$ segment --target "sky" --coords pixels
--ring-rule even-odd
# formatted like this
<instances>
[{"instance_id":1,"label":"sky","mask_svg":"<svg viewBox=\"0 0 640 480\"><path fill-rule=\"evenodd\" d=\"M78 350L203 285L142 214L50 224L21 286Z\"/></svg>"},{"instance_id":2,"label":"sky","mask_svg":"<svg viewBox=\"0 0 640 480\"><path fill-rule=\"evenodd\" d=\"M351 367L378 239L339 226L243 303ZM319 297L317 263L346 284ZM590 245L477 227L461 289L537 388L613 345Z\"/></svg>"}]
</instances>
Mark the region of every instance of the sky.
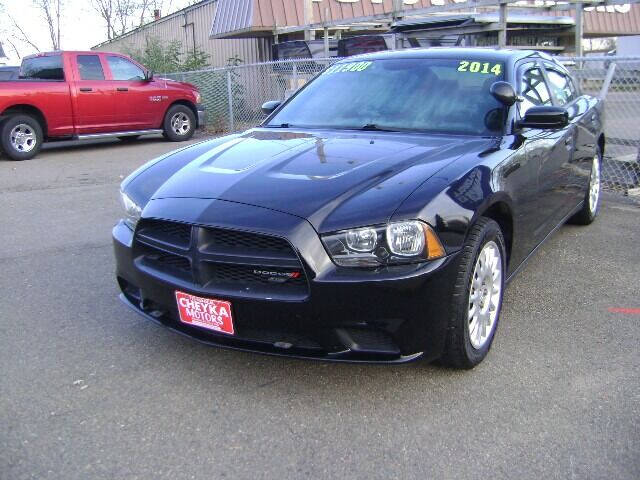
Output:
<instances>
[{"instance_id":1,"label":"sky","mask_svg":"<svg viewBox=\"0 0 640 480\"><path fill-rule=\"evenodd\" d=\"M106 25L97 12L92 9L90 0L64 0L64 16L61 22L61 45L63 50L87 50L107 39L106 32ZM31 0L0 0L0 4L4 5L5 11L11 15L28 35L33 43L42 51L47 51L52 49L47 23L42 18L40 12L32 6ZM5 40L8 30L13 28L6 16L2 15L0 19L0 38L5 52L9 58L6 65L18 65L20 61L10 45ZM162 16L174 12L194 2L189 0L172 0L170 11L162 12ZM33 48L23 43L16 43L21 56L37 53Z\"/></svg>"}]
</instances>

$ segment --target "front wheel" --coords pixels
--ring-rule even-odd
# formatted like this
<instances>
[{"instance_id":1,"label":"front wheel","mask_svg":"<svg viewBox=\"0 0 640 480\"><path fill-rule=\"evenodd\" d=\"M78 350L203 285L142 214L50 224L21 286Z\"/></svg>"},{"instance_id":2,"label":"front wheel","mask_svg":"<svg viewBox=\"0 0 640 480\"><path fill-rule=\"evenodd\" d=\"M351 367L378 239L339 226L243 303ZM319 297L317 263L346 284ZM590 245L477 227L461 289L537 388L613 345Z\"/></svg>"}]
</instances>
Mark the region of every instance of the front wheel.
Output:
<instances>
[{"instance_id":1,"label":"front wheel","mask_svg":"<svg viewBox=\"0 0 640 480\"><path fill-rule=\"evenodd\" d=\"M449 322L445 347L441 362L447 366L470 369L477 365L485 358L491 346L498 323L502 302L506 269L506 252L504 238L499 225L489 218L481 217L472 228L461 252L458 267L458 272L452 298L451 316Z\"/></svg>"},{"instance_id":2,"label":"front wheel","mask_svg":"<svg viewBox=\"0 0 640 480\"><path fill-rule=\"evenodd\" d=\"M40 150L43 143L43 134L42 129L39 123L34 117L27 115L15 115L4 121L0 129L0 142L2 149L10 159L18 161L32 159Z\"/></svg>"},{"instance_id":3,"label":"front wheel","mask_svg":"<svg viewBox=\"0 0 640 480\"><path fill-rule=\"evenodd\" d=\"M178 142L190 139L194 134L196 126L196 119L192 110L188 107L184 105L175 105L168 110L165 116L163 125L164 135L168 140Z\"/></svg>"},{"instance_id":4,"label":"front wheel","mask_svg":"<svg viewBox=\"0 0 640 480\"><path fill-rule=\"evenodd\" d=\"M582 225L587 225L592 223L598 215L600 208L601 177L602 153L598 147L592 160L590 176L588 188L585 194L582 208L570 219L570 223Z\"/></svg>"}]
</instances>

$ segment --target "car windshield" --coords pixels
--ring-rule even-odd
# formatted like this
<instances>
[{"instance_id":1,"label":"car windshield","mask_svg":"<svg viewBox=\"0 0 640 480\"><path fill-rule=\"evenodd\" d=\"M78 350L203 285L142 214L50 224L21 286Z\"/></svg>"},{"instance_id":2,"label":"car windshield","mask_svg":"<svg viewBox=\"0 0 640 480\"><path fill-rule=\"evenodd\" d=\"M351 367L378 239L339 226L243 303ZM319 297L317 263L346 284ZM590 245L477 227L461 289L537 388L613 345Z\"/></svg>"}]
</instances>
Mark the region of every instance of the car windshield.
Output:
<instances>
[{"instance_id":1,"label":"car windshield","mask_svg":"<svg viewBox=\"0 0 640 480\"><path fill-rule=\"evenodd\" d=\"M474 135L495 135L502 131L504 107L489 93L492 83L503 79L505 69L501 63L458 59L416 59L385 59L366 61L341 62L328 68L286 104L266 125L272 127L286 126L312 128L407 130Z\"/></svg>"}]
</instances>

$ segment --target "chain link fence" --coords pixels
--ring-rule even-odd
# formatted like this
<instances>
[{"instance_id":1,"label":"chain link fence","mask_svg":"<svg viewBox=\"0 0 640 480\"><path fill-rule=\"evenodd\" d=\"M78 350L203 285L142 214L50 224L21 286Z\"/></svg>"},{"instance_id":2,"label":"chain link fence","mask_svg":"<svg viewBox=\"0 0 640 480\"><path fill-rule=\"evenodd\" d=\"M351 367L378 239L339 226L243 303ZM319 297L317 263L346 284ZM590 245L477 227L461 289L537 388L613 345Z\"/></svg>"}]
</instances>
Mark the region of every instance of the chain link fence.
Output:
<instances>
[{"instance_id":1,"label":"chain link fence","mask_svg":"<svg viewBox=\"0 0 640 480\"><path fill-rule=\"evenodd\" d=\"M603 185L605 189L640 198L640 103L640 57L605 57L560 58L571 71L583 92L596 96L605 95L605 133L607 140L603 169ZM260 123L264 117L259 107L267 100L283 100L325 68L339 59L326 59L306 59L290 60L163 75L164 77L191 83L199 88L207 111L208 122L207 129L213 133L220 134L246 130Z\"/></svg>"},{"instance_id":2,"label":"chain link fence","mask_svg":"<svg viewBox=\"0 0 640 480\"><path fill-rule=\"evenodd\" d=\"M640 57L624 57L603 56L599 57L565 58L560 59L571 71L583 93L604 97L606 144L602 175L603 187L608 190L629 195L640 200Z\"/></svg>"}]
</instances>

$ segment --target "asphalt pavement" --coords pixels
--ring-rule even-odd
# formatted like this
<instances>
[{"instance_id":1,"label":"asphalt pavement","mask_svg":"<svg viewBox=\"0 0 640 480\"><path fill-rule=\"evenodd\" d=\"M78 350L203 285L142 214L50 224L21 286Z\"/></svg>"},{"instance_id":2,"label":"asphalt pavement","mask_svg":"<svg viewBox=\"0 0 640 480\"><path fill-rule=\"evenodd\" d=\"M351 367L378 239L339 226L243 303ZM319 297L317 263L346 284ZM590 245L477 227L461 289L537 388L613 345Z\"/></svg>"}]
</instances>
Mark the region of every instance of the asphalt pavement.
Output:
<instances>
[{"instance_id":1,"label":"asphalt pavement","mask_svg":"<svg viewBox=\"0 0 640 480\"><path fill-rule=\"evenodd\" d=\"M4 480L37 479L295 479L299 478L426 479L640 479L640 207L617 196L605 196L600 218L590 227L564 226L544 246L506 290L503 313L493 348L485 362L472 371L457 371L420 363L398 366L331 364L226 351L208 347L147 322L118 302L110 230L121 214L117 188L122 178L145 161L179 146L152 138L127 145L115 142L47 149L32 161L12 162L0 158L0 478Z\"/></svg>"}]
</instances>

